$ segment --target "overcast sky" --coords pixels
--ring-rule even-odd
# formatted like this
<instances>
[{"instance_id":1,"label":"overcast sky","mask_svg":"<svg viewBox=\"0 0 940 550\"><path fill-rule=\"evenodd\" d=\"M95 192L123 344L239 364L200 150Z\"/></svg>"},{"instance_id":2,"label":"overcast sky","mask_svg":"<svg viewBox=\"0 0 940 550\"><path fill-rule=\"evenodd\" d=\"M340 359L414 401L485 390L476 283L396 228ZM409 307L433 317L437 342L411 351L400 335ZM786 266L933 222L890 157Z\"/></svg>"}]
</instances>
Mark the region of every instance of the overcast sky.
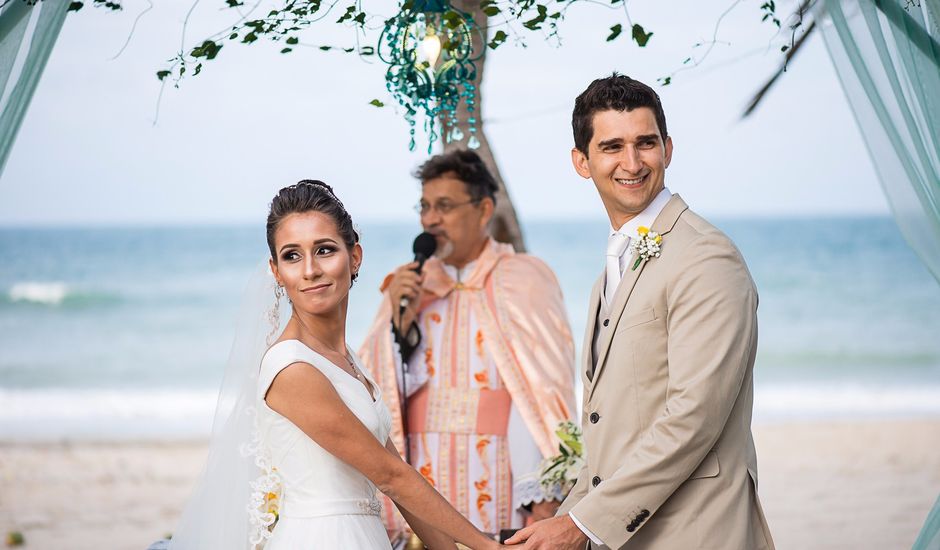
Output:
<instances>
[{"instance_id":1,"label":"overcast sky","mask_svg":"<svg viewBox=\"0 0 940 550\"><path fill-rule=\"evenodd\" d=\"M305 47L280 56L278 44L230 45L200 74L164 91L157 122L153 124L160 86L154 75L179 48L184 18L193 0L162 0L140 20L127 48L114 60L147 0L126 0L123 13L87 8L69 15L32 102L0 182L0 224L78 224L258 223L276 189L304 178L322 179L334 185L356 220L412 219L419 188L408 173L427 157L426 143L409 153L406 124L392 108L377 109L367 104L374 98L393 103L385 89L383 64ZM760 22L760 0L744 0L722 21L716 46L701 66L675 75L671 86L659 88L675 150L666 184L702 214L729 217L887 213L886 203L820 36L813 37L755 115L742 123L740 111L779 60L770 24ZM655 33L645 50L623 37L610 44L604 40L612 23L624 22L623 12L588 2L572 8L562 26L561 49L531 35L526 49L508 43L487 57L484 112L491 144L522 219L604 218L593 184L578 177L570 165L572 100L591 80L616 70L649 83L681 67L682 60L703 51L693 44L710 40L720 13L736 2L691 0L633 1L630 15ZM235 14L222 8L223 0L202 0L195 8L185 37L188 45L230 24ZM306 42L352 45L356 33L332 24L332 16L303 36ZM777 2L783 13L793 2Z\"/></svg>"}]
</instances>

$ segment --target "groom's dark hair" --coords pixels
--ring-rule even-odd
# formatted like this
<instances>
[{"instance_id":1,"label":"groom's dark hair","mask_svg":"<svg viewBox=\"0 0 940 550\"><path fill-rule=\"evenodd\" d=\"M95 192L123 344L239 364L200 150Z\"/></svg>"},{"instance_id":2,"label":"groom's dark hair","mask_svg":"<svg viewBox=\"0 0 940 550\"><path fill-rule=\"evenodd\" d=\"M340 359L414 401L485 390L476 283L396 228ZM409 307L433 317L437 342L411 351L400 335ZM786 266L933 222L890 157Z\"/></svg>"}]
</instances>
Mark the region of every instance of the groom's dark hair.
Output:
<instances>
[{"instance_id":1,"label":"groom's dark hair","mask_svg":"<svg viewBox=\"0 0 940 550\"><path fill-rule=\"evenodd\" d=\"M576 98L572 118L572 125L575 148L588 157L588 148L594 132L592 121L596 112L609 110L628 111L643 107L650 108L654 114L661 137L665 141L668 136L664 111L659 97L654 90L642 82L614 72L610 77L595 80Z\"/></svg>"}]
</instances>

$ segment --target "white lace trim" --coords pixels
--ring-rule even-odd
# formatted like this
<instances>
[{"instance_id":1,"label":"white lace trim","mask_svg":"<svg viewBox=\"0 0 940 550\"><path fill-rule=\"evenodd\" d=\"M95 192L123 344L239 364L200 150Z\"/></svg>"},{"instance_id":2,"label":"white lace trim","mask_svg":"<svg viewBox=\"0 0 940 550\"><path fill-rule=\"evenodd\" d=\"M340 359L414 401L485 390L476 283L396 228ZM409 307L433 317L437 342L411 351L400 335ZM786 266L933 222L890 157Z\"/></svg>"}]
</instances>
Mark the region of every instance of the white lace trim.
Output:
<instances>
[{"instance_id":1,"label":"white lace trim","mask_svg":"<svg viewBox=\"0 0 940 550\"><path fill-rule=\"evenodd\" d=\"M382 505L373 493L371 498L358 501L357 504L363 513L373 515L380 516L382 511Z\"/></svg>"},{"instance_id":2,"label":"white lace trim","mask_svg":"<svg viewBox=\"0 0 940 550\"><path fill-rule=\"evenodd\" d=\"M565 496L560 486L555 485L549 490L543 487L536 475L534 474L522 477L514 483L513 493L514 507L517 509L527 505L553 500L561 502Z\"/></svg>"},{"instance_id":3,"label":"white lace trim","mask_svg":"<svg viewBox=\"0 0 940 550\"><path fill-rule=\"evenodd\" d=\"M253 457L255 465L263 472L254 480L248 483L251 490L248 503L249 525L248 539L252 550L258 550L263 549L267 541L272 535L272 529L278 518L283 487L281 478L276 468L271 465L272 461L268 450L262 445L256 419L250 442L243 444L240 450L243 457ZM247 414L256 415L255 408L248 408Z\"/></svg>"}]
</instances>

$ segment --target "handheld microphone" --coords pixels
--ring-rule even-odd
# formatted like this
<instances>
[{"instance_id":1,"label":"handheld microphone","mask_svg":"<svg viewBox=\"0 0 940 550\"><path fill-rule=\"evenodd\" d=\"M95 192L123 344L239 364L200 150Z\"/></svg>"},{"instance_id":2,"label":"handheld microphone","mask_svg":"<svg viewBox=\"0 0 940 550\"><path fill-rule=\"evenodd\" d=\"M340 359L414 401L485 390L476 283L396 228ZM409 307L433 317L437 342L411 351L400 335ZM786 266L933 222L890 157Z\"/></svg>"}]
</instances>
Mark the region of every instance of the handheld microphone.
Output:
<instances>
[{"instance_id":1,"label":"handheld microphone","mask_svg":"<svg viewBox=\"0 0 940 550\"><path fill-rule=\"evenodd\" d=\"M434 236L427 232L423 232L414 239L413 245L414 261L419 264L415 269L416 272L420 272L423 266L424 262L434 254L437 248L437 242ZM407 307L409 303L409 297L402 296L399 306L403 309Z\"/></svg>"},{"instance_id":2,"label":"handheld microphone","mask_svg":"<svg viewBox=\"0 0 940 550\"><path fill-rule=\"evenodd\" d=\"M401 419L405 437L405 461L411 465L411 456L410 435L407 430L408 424L408 382L407 377L408 365L407 358L403 358L401 365ZM423 232L415 238L413 245L414 261L418 264L414 271L420 273L425 261L433 255L437 248L437 242L434 236L427 232ZM405 310L409 303L408 297L402 296L399 303L400 307L399 315L403 316ZM402 337L408 339L407 334ZM420 333L416 332L418 336L420 339ZM416 346L417 342L410 344Z\"/></svg>"}]
</instances>

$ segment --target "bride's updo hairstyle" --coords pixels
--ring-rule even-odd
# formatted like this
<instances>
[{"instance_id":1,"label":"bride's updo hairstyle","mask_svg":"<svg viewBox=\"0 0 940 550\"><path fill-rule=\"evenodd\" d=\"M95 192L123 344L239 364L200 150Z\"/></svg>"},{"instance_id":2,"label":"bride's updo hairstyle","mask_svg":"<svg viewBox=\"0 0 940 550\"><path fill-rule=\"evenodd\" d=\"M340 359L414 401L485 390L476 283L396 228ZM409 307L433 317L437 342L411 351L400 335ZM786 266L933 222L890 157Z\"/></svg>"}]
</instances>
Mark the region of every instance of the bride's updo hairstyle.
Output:
<instances>
[{"instance_id":1,"label":"bride's updo hairstyle","mask_svg":"<svg viewBox=\"0 0 940 550\"><path fill-rule=\"evenodd\" d=\"M328 184L318 180L302 180L295 184L282 188L272 200L266 226L266 237L272 259L277 264L277 256L275 248L275 233L282 220L291 214L311 212L317 212L329 216L334 222L338 229L339 233L347 248L352 249L360 240L358 232L354 228L352 220L342 203ZM358 273L352 273L352 282L358 277Z\"/></svg>"}]
</instances>

